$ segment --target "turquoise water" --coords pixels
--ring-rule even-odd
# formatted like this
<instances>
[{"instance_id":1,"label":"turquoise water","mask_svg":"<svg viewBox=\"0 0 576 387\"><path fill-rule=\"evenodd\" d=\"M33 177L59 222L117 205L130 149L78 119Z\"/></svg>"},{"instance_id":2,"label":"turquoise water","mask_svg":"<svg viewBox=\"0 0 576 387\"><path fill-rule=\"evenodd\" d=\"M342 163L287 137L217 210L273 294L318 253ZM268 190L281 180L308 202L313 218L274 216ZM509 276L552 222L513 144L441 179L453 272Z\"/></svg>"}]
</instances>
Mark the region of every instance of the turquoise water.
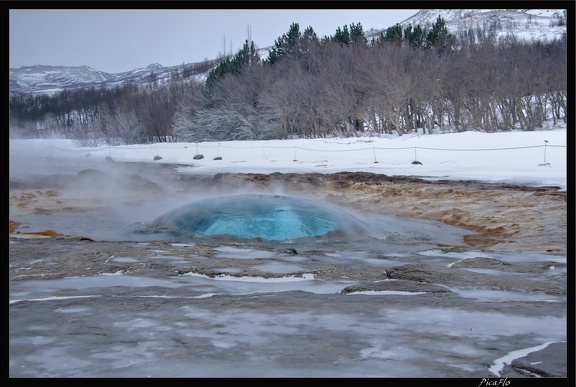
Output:
<instances>
[{"instance_id":1,"label":"turquoise water","mask_svg":"<svg viewBox=\"0 0 576 387\"><path fill-rule=\"evenodd\" d=\"M358 219L352 215L336 207L329 204L308 199L276 195L241 194L213 198L196 201L177 208L156 219L153 223L154 229L177 233L194 233L213 236L230 236L242 239L260 239L272 241L282 241L302 238L323 236L333 233L340 233L348 235L366 234L366 226Z\"/></svg>"}]
</instances>

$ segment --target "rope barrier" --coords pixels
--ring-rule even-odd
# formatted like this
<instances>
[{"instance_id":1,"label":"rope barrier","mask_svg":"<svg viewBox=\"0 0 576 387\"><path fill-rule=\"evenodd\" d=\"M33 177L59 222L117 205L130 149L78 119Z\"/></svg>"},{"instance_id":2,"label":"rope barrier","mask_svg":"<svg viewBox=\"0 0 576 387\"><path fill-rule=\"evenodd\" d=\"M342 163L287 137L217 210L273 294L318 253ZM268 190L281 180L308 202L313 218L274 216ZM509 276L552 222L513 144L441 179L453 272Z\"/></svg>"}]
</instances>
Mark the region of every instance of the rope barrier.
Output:
<instances>
[{"instance_id":1,"label":"rope barrier","mask_svg":"<svg viewBox=\"0 0 576 387\"><path fill-rule=\"evenodd\" d=\"M516 147L492 148L477 148L473 149L457 148L435 148L415 146L409 147L377 147L346 149L319 149L302 147L286 146L272 146L266 145L246 147L217 146L219 145L211 146L201 145L196 148L215 148L238 149L255 149L259 148L278 149L296 149L314 152L347 152L375 150L411 150L416 149L438 151L476 152L479 151L497 151L512 150L529 149L547 147L566 148L566 145L540 145ZM106 150L139 150L146 149L150 150L165 149L169 150L180 149L186 149L190 146L175 147L159 146L109 146L94 148L86 147L83 149L77 149L63 148L50 145L48 148L61 151L80 152L86 152L88 148L90 152Z\"/></svg>"}]
</instances>

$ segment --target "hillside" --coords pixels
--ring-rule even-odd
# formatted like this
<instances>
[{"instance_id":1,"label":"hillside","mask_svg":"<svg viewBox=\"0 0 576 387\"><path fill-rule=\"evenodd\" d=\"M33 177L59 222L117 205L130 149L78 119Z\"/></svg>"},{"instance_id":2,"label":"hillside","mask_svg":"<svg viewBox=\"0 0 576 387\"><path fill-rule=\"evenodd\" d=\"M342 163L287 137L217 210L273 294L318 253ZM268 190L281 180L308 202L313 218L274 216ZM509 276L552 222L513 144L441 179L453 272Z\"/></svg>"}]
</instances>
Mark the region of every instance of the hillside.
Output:
<instances>
[{"instance_id":1,"label":"hillside","mask_svg":"<svg viewBox=\"0 0 576 387\"><path fill-rule=\"evenodd\" d=\"M126 72L112 74L96 70L88 66L69 67L36 65L10 69L9 78L10 94L26 93L35 94L37 93L49 94L66 89L86 88L103 86L112 87L129 82L140 84L155 81L166 81L176 74L182 74L186 77L197 77L203 80L207 73L219 60L215 59L210 61L199 63L192 63L166 67L156 63ZM401 27L420 25L427 29L441 16L446 22L446 26L453 35L478 27L494 31L498 38L512 33L522 40L548 40L557 39L566 33L566 11L558 10L466 10L437 10L432 9L419 11L411 17L400 23ZM377 36L388 28L368 28L364 26L367 39ZM260 49L262 57L266 55L270 47Z\"/></svg>"},{"instance_id":2,"label":"hillside","mask_svg":"<svg viewBox=\"0 0 576 387\"><path fill-rule=\"evenodd\" d=\"M480 27L487 30L494 30L497 39L511 33L523 40L546 40L559 39L566 31L566 10L555 10L535 9L513 10L508 9L502 10L487 9L483 10L439 10L431 9L429 10L421 10L411 17L400 24L404 27L410 24L414 26L419 24L423 27L430 28L431 24L439 17L443 18L446 22L446 26L450 32L457 35L463 31Z\"/></svg>"}]
</instances>

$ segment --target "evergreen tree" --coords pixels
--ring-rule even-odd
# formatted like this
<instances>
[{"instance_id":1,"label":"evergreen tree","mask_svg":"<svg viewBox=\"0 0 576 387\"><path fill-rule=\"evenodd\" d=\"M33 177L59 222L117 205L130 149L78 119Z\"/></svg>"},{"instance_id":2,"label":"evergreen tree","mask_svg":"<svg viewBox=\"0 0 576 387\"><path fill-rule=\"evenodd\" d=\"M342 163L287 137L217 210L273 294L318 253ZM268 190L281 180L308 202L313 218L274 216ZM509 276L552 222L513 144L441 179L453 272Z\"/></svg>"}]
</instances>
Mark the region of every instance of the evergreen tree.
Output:
<instances>
[{"instance_id":1,"label":"evergreen tree","mask_svg":"<svg viewBox=\"0 0 576 387\"><path fill-rule=\"evenodd\" d=\"M274 64L283 57L291 55L295 53L302 37L299 27L299 23L292 23L289 28L288 32L284 34L280 37L276 39L274 45L270 51L269 50L268 59L265 61L269 64Z\"/></svg>"},{"instance_id":2,"label":"evergreen tree","mask_svg":"<svg viewBox=\"0 0 576 387\"><path fill-rule=\"evenodd\" d=\"M350 41L354 43L367 44L367 40L364 34L363 28L361 24L359 23L355 24L353 22L350 26Z\"/></svg>"},{"instance_id":3,"label":"evergreen tree","mask_svg":"<svg viewBox=\"0 0 576 387\"><path fill-rule=\"evenodd\" d=\"M216 81L228 74L237 74L241 72L244 67L259 63L260 59L253 42L249 46L248 40L246 40L241 50L237 54L230 58L225 59L209 73L206 83L209 88L214 85Z\"/></svg>"},{"instance_id":4,"label":"evergreen tree","mask_svg":"<svg viewBox=\"0 0 576 387\"><path fill-rule=\"evenodd\" d=\"M425 44L425 36L426 36L425 32L420 25L416 25L416 27L412 27L412 25L408 25L404 31L404 39L408 40L409 46L416 49L423 48Z\"/></svg>"},{"instance_id":5,"label":"evergreen tree","mask_svg":"<svg viewBox=\"0 0 576 387\"><path fill-rule=\"evenodd\" d=\"M310 26L306 28L303 34L302 38L307 44L310 43L318 43L319 41L317 36L315 32L311 26Z\"/></svg>"},{"instance_id":6,"label":"evergreen tree","mask_svg":"<svg viewBox=\"0 0 576 387\"><path fill-rule=\"evenodd\" d=\"M386 29L384 36L385 41L390 42L392 42L401 43L403 39L402 26L398 23L393 26Z\"/></svg>"},{"instance_id":7,"label":"evergreen tree","mask_svg":"<svg viewBox=\"0 0 576 387\"><path fill-rule=\"evenodd\" d=\"M450 39L451 35L450 35L446 26L445 20L439 16L433 25L431 30L427 33L426 38L426 47L432 47L438 45L445 46Z\"/></svg>"},{"instance_id":8,"label":"evergreen tree","mask_svg":"<svg viewBox=\"0 0 576 387\"><path fill-rule=\"evenodd\" d=\"M332 42L339 43L341 46L349 44L351 40L350 38L350 34L347 25L344 25L342 30L340 27L338 27L335 34L332 38Z\"/></svg>"}]
</instances>

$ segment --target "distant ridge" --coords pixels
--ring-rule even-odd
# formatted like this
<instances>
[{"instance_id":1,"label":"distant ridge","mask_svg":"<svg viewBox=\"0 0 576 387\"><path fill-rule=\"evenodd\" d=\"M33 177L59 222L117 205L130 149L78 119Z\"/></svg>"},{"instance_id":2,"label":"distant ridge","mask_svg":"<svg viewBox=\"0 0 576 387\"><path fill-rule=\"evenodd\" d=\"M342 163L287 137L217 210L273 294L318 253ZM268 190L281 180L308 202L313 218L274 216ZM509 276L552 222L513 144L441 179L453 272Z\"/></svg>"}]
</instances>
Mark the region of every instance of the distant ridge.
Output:
<instances>
[{"instance_id":1,"label":"distant ridge","mask_svg":"<svg viewBox=\"0 0 576 387\"><path fill-rule=\"evenodd\" d=\"M210 61L165 67L157 63L151 64L144 68L113 74L96 70L88 66L77 66L73 67L38 65L9 69L9 86L10 94L51 94L66 89L120 86L129 82L136 84L144 84L152 82L165 82L177 74L204 80L211 69L220 62L218 58ZM527 9L517 10L503 9L499 10L489 9L484 10L454 9L445 10L435 9L419 10L411 17L398 24L403 27L419 25L429 29L439 16L443 18L450 33L457 35L461 31L478 28L492 29L498 38L513 32L519 39L532 41L557 39L566 33L566 10ZM389 27L381 29L365 29L366 38L370 39L385 31ZM262 48L260 56L265 56L270 48Z\"/></svg>"}]
</instances>

